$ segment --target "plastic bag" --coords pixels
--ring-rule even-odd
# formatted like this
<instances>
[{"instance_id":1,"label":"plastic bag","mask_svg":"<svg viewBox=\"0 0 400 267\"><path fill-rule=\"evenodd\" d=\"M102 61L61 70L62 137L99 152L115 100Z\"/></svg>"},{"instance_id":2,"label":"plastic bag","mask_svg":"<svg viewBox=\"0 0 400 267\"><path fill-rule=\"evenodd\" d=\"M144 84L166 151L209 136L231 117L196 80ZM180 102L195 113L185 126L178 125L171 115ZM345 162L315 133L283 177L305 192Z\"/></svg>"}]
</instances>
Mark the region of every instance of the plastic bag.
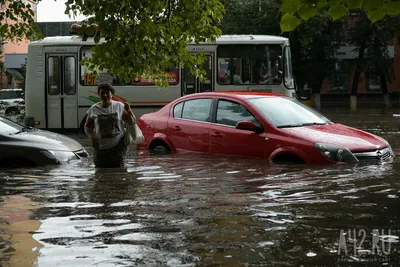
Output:
<instances>
[{"instance_id":1,"label":"plastic bag","mask_svg":"<svg viewBox=\"0 0 400 267\"><path fill-rule=\"evenodd\" d=\"M127 123L125 138L125 145L136 145L144 141L145 139L141 130L139 126L136 123L132 125L128 124Z\"/></svg>"}]
</instances>

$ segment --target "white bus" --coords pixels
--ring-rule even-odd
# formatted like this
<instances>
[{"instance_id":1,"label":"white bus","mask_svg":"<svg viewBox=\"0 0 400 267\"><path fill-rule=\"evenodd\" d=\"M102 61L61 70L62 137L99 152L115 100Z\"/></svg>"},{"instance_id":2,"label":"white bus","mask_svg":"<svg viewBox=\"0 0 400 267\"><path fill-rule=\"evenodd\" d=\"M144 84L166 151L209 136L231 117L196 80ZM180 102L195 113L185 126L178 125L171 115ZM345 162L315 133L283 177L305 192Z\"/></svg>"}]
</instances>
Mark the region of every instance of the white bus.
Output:
<instances>
[{"instance_id":1,"label":"white bus","mask_svg":"<svg viewBox=\"0 0 400 267\"><path fill-rule=\"evenodd\" d=\"M89 48L95 44L93 38L84 38L80 36L69 36L47 37L42 40L31 42L28 49L25 94L26 110L25 125L57 131L67 129L83 129L86 113L89 107L94 103L100 100L97 94L97 84L106 81L112 84L116 91L115 99L130 103L134 112L137 116L157 110L171 101L187 94L198 93L205 91L244 90L274 92L296 97L294 77L293 79L291 56L289 40L285 37L262 35L222 35L213 43L191 44L186 47L191 53L205 52L207 56L203 66L207 73L206 79L202 82L183 67L177 68L173 67L165 71L171 74L168 88L161 88L157 86L150 80L139 77L127 82L115 77L108 75L106 70L97 77L93 77L88 74L87 69L79 64L80 60L93 54Z\"/></svg>"}]
</instances>

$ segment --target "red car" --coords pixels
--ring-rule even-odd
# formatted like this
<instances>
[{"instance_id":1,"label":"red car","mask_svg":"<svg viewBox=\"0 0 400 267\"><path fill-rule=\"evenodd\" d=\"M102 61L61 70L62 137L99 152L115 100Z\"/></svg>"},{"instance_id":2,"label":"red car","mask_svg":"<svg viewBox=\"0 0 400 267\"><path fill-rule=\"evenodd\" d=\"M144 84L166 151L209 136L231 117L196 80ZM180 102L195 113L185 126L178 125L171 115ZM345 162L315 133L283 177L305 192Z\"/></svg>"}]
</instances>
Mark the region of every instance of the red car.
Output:
<instances>
[{"instance_id":1,"label":"red car","mask_svg":"<svg viewBox=\"0 0 400 267\"><path fill-rule=\"evenodd\" d=\"M274 162L296 162L317 164L322 163L335 163L346 162L351 163L392 161L394 155L389 143L382 138L364 131L333 122L318 112L295 99L283 95L246 91L244 92L212 92L192 94L180 98L168 104L156 112L142 115L139 120L138 124L142 131L146 141L141 144L151 151L163 150L168 152L187 151L264 158Z\"/></svg>"}]
</instances>

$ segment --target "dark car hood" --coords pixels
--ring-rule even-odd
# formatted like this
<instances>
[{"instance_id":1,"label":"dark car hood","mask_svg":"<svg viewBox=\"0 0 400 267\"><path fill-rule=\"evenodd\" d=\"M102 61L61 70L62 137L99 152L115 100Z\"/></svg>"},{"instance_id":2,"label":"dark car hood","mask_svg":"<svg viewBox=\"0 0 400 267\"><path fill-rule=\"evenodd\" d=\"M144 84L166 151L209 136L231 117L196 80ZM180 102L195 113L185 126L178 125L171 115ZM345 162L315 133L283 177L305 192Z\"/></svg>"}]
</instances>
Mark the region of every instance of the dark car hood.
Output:
<instances>
[{"instance_id":1,"label":"dark car hood","mask_svg":"<svg viewBox=\"0 0 400 267\"><path fill-rule=\"evenodd\" d=\"M369 151L385 148L387 145L381 138L367 132L347 126L336 123L334 124L321 125L315 126L311 126L287 128L280 128L285 132L296 137L302 138L302 139L316 143L324 143L333 144L347 148L352 152Z\"/></svg>"},{"instance_id":2,"label":"dark car hood","mask_svg":"<svg viewBox=\"0 0 400 267\"><path fill-rule=\"evenodd\" d=\"M29 146L38 147L45 149L54 150L58 150L77 151L83 149L81 144L75 140L67 136L60 134L44 130L28 130L28 131L10 135L6 134L3 135L10 141L16 142L20 141L21 142L29 142Z\"/></svg>"}]
</instances>

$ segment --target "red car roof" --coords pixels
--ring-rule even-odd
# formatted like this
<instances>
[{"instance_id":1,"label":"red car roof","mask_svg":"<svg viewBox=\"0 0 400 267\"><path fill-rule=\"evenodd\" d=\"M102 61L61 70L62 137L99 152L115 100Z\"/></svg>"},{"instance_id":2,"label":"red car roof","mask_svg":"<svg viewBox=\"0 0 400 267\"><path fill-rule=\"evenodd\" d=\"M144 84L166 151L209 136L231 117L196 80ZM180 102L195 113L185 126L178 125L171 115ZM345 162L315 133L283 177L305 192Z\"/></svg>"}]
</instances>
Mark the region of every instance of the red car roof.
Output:
<instances>
[{"instance_id":1,"label":"red car roof","mask_svg":"<svg viewBox=\"0 0 400 267\"><path fill-rule=\"evenodd\" d=\"M222 95L228 95L247 96L267 96L284 97L287 95L281 94L265 92L249 91L237 91L231 90L233 91L227 91L209 92L204 92L199 94L206 94L217 95L215 94Z\"/></svg>"},{"instance_id":2,"label":"red car roof","mask_svg":"<svg viewBox=\"0 0 400 267\"><path fill-rule=\"evenodd\" d=\"M271 96L284 96L286 95L275 93L264 92L250 91L221 91L216 93L220 93L234 94L241 95L254 95Z\"/></svg>"},{"instance_id":3,"label":"red car roof","mask_svg":"<svg viewBox=\"0 0 400 267\"><path fill-rule=\"evenodd\" d=\"M265 92L249 91L237 91L234 90L230 91L219 91L195 93L186 95L179 98L169 103L171 104L193 98L199 98L207 96L210 97L216 97L225 95L226 96L230 96L237 97L245 99L251 97L288 97L287 95L281 94Z\"/></svg>"}]
</instances>

